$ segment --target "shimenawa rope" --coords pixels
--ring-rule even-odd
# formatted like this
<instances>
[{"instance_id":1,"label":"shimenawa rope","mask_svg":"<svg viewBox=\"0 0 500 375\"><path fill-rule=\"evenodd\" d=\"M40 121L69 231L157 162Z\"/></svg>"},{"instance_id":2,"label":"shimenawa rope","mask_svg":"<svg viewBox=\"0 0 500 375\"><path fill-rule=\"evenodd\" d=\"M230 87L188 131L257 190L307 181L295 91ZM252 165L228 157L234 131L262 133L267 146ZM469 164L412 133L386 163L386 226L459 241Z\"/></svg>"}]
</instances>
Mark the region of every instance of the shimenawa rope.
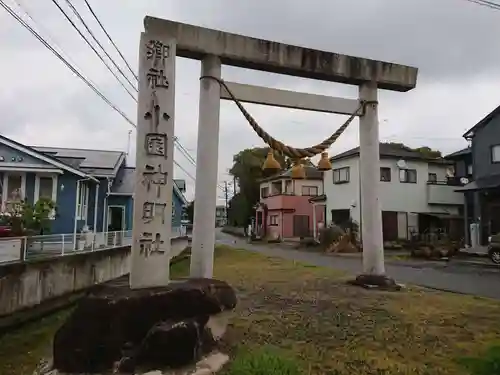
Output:
<instances>
[{"instance_id":1,"label":"shimenawa rope","mask_svg":"<svg viewBox=\"0 0 500 375\"><path fill-rule=\"evenodd\" d=\"M255 120L234 95L223 80L213 76L206 75L200 77L200 80L205 79L211 79L216 81L223 87L225 88L231 98L238 107L253 129L261 139L273 149L291 158L298 159L315 156L329 148L340 136L344 132L361 109L365 109L366 105L379 103L375 101L360 101L360 105L356 110L346 121L343 125L338 128L332 135L320 143L311 147L305 148L296 148L285 144L274 138L261 127L258 124Z\"/></svg>"}]
</instances>

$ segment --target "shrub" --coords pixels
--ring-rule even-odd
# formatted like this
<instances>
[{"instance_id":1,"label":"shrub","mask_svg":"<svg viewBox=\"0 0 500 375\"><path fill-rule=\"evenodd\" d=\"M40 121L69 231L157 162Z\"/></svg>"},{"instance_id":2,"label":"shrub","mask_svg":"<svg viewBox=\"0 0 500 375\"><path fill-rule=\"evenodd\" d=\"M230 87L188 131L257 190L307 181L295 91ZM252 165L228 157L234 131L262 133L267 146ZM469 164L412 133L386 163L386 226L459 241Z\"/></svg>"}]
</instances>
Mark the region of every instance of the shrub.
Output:
<instances>
[{"instance_id":1,"label":"shrub","mask_svg":"<svg viewBox=\"0 0 500 375\"><path fill-rule=\"evenodd\" d=\"M500 346L496 346L491 348L486 352L484 357L478 358L463 358L459 359L459 363L463 365L470 373L472 375L487 375L500 374Z\"/></svg>"},{"instance_id":2,"label":"shrub","mask_svg":"<svg viewBox=\"0 0 500 375\"><path fill-rule=\"evenodd\" d=\"M344 230L339 226L335 225L331 225L331 226L323 228L319 231L319 240L321 245L326 248L334 242L338 240L341 236L345 234Z\"/></svg>"}]
</instances>

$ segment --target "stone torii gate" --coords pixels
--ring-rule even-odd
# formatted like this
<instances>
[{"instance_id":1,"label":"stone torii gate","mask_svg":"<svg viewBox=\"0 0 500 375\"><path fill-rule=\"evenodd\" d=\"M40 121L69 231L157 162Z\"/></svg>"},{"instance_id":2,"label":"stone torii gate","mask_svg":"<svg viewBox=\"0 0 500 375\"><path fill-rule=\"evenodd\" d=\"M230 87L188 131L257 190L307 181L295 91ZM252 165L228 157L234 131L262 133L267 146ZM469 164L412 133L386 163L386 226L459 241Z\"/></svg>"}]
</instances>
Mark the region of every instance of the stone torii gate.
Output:
<instances>
[{"instance_id":1,"label":"stone torii gate","mask_svg":"<svg viewBox=\"0 0 500 375\"><path fill-rule=\"evenodd\" d=\"M355 114L360 117L360 156L363 257L364 274L385 276L381 211L378 192L379 178L379 135L377 89L407 92L416 86L417 68L327 52L244 36L146 16L144 21L145 31L141 35L139 63L139 92L134 220L131 274L131 288L139 288L164 285L169 282L170 238L171 216L163 211L171 206L173 159L175 80L175 56L201 60L201 77L211 77L215 79L201 79L200 87L194 227L191 261L191 277L212 277L215 234L214 230L218 172L218 151L220 99L231 99L228 92L220 86L222 64L294 76L359 86L359 100L330 97L226 82L228 88L239 101L252 103L349 115ZM361 102L369 102L362 111L358 112Z\"/></svg>"}]
</instances>

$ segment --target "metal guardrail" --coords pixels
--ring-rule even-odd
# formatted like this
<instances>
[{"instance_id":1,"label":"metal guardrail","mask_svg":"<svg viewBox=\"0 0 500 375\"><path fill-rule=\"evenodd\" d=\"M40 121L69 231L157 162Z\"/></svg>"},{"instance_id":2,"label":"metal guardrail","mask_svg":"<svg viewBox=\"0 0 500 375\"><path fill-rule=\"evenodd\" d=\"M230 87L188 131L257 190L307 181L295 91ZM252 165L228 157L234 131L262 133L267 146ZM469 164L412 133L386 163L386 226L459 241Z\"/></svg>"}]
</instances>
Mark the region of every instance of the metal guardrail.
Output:
<instances>
[{"instance_id":1,"label":"metal guardrail","mask_svg":"<svg viewBox=\"0 0 500 375\"><path fill-rule=\"evenodd\" d=\"M49 257L57 257L76 253L106 250L124 246L130 246L132 243L132 230L126 231L93 232L70 234L62 234L42 235L22 237L13 237L0 239L0 263L14 262ZM171 238L176 238L186 236L186 228L183 226L172 228Z\"/></svg>"}]
</instances>

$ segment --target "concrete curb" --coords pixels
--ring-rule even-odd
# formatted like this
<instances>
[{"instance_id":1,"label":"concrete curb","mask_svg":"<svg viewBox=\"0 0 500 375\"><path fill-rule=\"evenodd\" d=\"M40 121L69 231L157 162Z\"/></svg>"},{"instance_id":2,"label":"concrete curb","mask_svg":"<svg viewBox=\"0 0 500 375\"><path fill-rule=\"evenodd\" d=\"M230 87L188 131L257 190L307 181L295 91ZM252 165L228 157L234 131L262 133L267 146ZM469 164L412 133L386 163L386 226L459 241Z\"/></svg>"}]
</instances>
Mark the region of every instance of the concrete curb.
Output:
<instances>
[{"instance_id":1,"label":"concrete curb","mask_svg":"<svg viewBox=\"0 0 500 375\"><path fill-rule=\"evenodd\" d=\"M500 265L498 265L492 262L487 263L485 262L479 262L464 260L453 260L449 262L451 263L449 264L460 266L473 267L480 268L495 269L500 270Z\"/></svg>"}]
</instances>

